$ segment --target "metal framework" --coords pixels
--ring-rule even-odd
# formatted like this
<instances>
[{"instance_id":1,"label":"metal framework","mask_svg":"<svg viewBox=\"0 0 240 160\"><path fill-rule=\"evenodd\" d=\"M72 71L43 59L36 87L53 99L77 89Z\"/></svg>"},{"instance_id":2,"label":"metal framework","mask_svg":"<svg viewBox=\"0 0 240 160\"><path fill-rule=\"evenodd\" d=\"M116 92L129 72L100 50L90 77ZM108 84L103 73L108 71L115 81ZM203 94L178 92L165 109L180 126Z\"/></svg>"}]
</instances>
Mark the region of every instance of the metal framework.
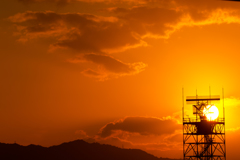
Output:
<instances>
[{"instance_id":1,"label":"metal framework","mask_svg":"<svg viewBox=\"0 0 240 160\"><path fill-rule=\"evenodd\" d=\"M220 117L214 120L208 120L206 116L203 114L203 110L209 105L212 105L211 101L218 101L221 99L215 96L214 98L208 97L199 97L187 97L186 102L193 104L193 112L194 118L189 118L188 116L184 116L184 105L183 108L183 150L184 160L226 160L226 150L225 143L226 145L225 134L225 117L224 104L223 107L223 111L222 118Z\"/></svg>"}]
</instances>

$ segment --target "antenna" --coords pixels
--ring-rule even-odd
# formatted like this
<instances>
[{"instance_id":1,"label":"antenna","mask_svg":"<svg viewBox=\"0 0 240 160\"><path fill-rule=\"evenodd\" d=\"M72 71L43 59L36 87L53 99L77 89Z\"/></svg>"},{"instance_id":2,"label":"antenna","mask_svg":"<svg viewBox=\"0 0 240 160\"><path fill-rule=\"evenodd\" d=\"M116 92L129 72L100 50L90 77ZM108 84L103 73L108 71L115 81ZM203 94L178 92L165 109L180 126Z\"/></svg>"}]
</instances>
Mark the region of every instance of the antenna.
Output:
<instances>
[{"instance_id":1,"label":"antenna","mask_svg":"<svg viewBox=\"0 0 240 160\"><path fill-rule=\"evenodd\" d=\"M222 88L222 92L223 104L223 117L225 120L225 113L224 100L224 88Z\"/></svg>"},{"instance_id":2,"label":"antenna","mask_svg":"<svg viewBox=\"0 0 240 160\"><path fill-rule=\"evenodd\" d=\"M211 86L209 84L209 98L211 99ZM210 101L210 106L211 104L211 100Z\"/></svg>"},{"instance_id":3,"label":"antenna","mask_svg":"<svg viewBox=\"0 0 240 160\"><path fill-rule=\"evenodd\" d=\"M223 104L223 112L224 124L225 122L225 112L224 99L224 88L222 88L222 92ZM226 157L226 138L225 136L224 146L225 154L225 159ZM224 134L225 132L225 124L224 126Z\"/></svg>"},{"instance_id":4,"label":"antenna","mask_svg":"<svg viewBox=\"0 0 240 160\"><path fill-rule=\"evenodd\" d=\"M183 104L182 109L182 119L184 119L184 88L182 88L182 106Z\"/></svg>"},{"instance_id":5,"label":"antenna","mask_svg":"<svg viewBox=\"0 0 240 160\"><path fill-rule=\"evenodd\" d=\"M184 123L184 88L182 88L182 104L183 106L182 106L182 123ZM184 133L184 125L183 125L183 128L182 128ZM183 155L184 155L184 148L183 148ZM184 134L183 134L183 139L184 139ZM183 146L184 147L184 146ZM183 157L184 158L184 157Z\"/></svg>"},{"instance_id":6,"label":"antenna","mask_svg":"<svg viewBox=\"0 0 240 160\"><path fill-rule=\"evenodd\" d=\"M197 88L196 90L196 100L197 98Z\"/></svg>"}]
</instances>

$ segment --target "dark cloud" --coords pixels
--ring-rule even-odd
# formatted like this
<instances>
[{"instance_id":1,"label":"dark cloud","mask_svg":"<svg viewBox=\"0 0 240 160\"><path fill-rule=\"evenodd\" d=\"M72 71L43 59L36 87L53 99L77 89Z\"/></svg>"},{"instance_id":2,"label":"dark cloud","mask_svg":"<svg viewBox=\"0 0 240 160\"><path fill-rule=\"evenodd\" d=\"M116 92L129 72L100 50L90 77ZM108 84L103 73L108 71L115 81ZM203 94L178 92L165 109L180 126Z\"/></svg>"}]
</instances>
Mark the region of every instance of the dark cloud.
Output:
<instances>
[{"instance_id":1,"label":"dark cloud","mask_svg":"<svg viewBox=\"0 0 240 160\"><path fill-rule=\"evenodd\" d=\"M203 21L207 20L210 21L212 17L212 22L215 23L221 23L225 21L220 22L221 17L222 18L227 20L229 16L238 16L239 18L239 6L234 3L228 1L216 0L203 0L199 1L185 0L175 0L175 6L177 6L179 10L183 11L184 12L190 16L192 20L197 21ZM217 17L219 17L219 18L216 22Z\"/></svg>"},{"instance_id":2,"label":"dark cloud","mask_svg":"<svg viewBox=\"0 0 240 160\"><path fill-rule=\"evenodd\" d=\"M157 7L153 8L145 7L135 7L131 9L128 9L118 8L111 10L114 12L118 14L119 19L122 19L129 23L129 26L131 26L135 32L142 36L145 36L150 34L152 35L166 37L169 31L173 30L173 29L171 25L176 25L180 20L183 14L182 12L177 12L177 11L173 9L161 8Z\"/></svg>"},{"instance_id":3,"label":"dark cloud","mask_svg":"<svg viewBox=\"0 0 240 160\"><path fill-rule=\"evenodd\" d=\"M18 0L19 2L26 3L47 2L54 2L58 4L65 4L75 2L81 2L92 3L96 2L111 3L126 3L124 2L129 3L140 4L144 4L154 2L159 1L159 0L22 0ZM160 1L162 1L164 0L160 0Z\"/></svg>"},{"instance_id":4,"label":"dark cloud","mask_svg":"<svg viewBox=\"0 0 240 160\"><path fill-rule=\"evenodd\" d=\"M113 8L108 11L115 16L109 17L103 17L89 14L69 13L41 12L33 12L29 11L24 13L17 14L9 18L14 23L18 26L18 31L21 36L20 39L26 41L32 38L41 37L54 37L56 42L51 44L51 49L67 48L83 54L95 53L96 54L110 53L123 51L129 49L148 45L144 39L147 37L160 38L168 38L171 33L180 28L185 26L204 25L218 23L239 23L239 16L232 12L227 10L218 9L211 11L187 10L185 11L181 10L156 7L152 8L146 7L135 7L130 9L122 8Z\"/></svg>"},{"instance_id":5,"label":"dark cloud","mask_svg":"<svg viewBox=\"0 0 240 160\"><path fill-rule=\"evenodd\" d=\"M87 76L89 77L93 77L101 79L102 76L104 76L100 73L91 69L86 69L88 70L84 70L82 73Z\"/></svg>"},{"instance_id":6,"label":"dark cloud","mask_svg":"<svg viewBox=\"0 0 240 160\"><path fill-rule=\"evenodd\" d=\"M56 3L58 5L63 5L74 2L79 1L77 0L17 0L20 2L26 4L40 2L47 2Z\"/></svg>"},{"instance_id":7,"label":"dark cloud","mask_svg":"<svg viewBox=\"0 0 240 160\"><path fill-rule=\"evenodd\" d=\"M22 13L19 13L9 18L10 21L14 23L17 28L18 35L20 35L19 41L27 41L36 38L49 38L49 42L53 42L49 46L51 51L55 51L59 49L70 49L76 59L79 55L86 61L94 63L97 65L98 69L91 68L81 72L86 76L98 78L102 80L111 77L119 77L125 75L132 75L138 73L143 70L147 66L143 63L125 63L120 61L109 55L115 52L121 52L130 49L145 46L149 46L145 38L168 38L175 31L185 26L199 26L224 23L240 23L238 11L218 6L218 8L211 4L212 8L208 9L207 4L211 2L204 1L204 5L199 4L199 9L189 0L171 2L171 7L149 7L137 6L130 8L109 8L104 11L114 16L108 17L99 16L91 14L71 13L58 13L50 11L40 12L36 12L30 11Z\"/></svg>"},{"instance_id":8,"label":"dark cloud","mask_svg":"<svg viewBox=\"0 0 240 160\"><path fill-rule=\"evenodd\" d=\"M69 13L62 14L48 11L49 12L33 12L29 11L24 13L17 14L9 18L13 22L18 26L18 30L21 36L21 39L26 41L32 38L41 37L54 37L57 41L51 45L51 49L64 48L72 49L80 53L109 53L123 51L127 49L143 46L147 46L147 44L144 40L145 37L168 37L171 32L175 29L174 27L181 19L182 13L171 9L140 7L136 7L131 9L125 9L117 8L110 10L115 16L113 17L103 17L89 14Z\"/></svg>"},{"instance_id":9,"label":"dark cloud","mask_svg":"<svg viewBox=\"0 0 240 160\"><path fill-rule=\"evenodd\" d=\"M93 62L93 63L98 65L98 70L96 70L88 69L82 72L86 76L98 78L100 80L105 80L111 77L117 77L127 75L133 75L138 73L144 70L146 66L147 65L141 62L135 63L125 63L112 57L113 56L103 55L92 54L88 54L81 57L84 59L79 61L81 61L85 60L86 61Z\"/></svg>"},{"instance_id":10,"label":"dark cloud","mask_svg":"<svg viewBox=\"0 0 240 160\"><path fill-rule=\"evenodd\" d=\"M119 23L117 18L111 17L101 17L93 15L87 14L73 14L75 13L60 14L53 12L32 12L28 11L30 12L21 13L11 17L10 18L11 21L21 26L19 30L22 36L22 39L28 40L29 39L41 36L55 37L57 42L50 46L55 49L58 48L69 48L75 50L79 53L103 53L112 52L134 47L139 46L145 45L143 41L140 37L136 36L128 25L123 25Z\"/></svg>"},{"instance_id":11,"label":"dark cloud","mask_svg":"<svg viewBox=\"0 0 240 160\"><path fill-rule=\"evenodd\" d=\"M182 153L182 133L180 130L182 129L182 125L178 124L176 120L168 118L163 118L163 119L151 117L128 117L117 121L109 123L102 128L97 136L95 136L95 140L100 143L103 143L113 145L120 147L133 148L137 148L160 157L168 155L169 157L169 152L175 151L176 155L172 155L171 158L175 158L179 157Z\"/></svg>"},{"instance_id":12,"label":"dark cloud","mask_svg":"<svg viewBox=\"0 0 240 160\"><path fill-rule=\"evenodd\" d=\"M160 157L169 155L169 152L175 151L176 155L172 155L171 158L178 158L182 153L182 131L181 133L182 125L178 124L176 120L168 118L163 118L163 119L151 117L126 117L128 118L121 119L115 122L109 123L100 129L100 133L92 137L87 136L85 132L81 130L77 131L84 140L91 143L96 142L103 144L108 144L122 148L131 148L140 149Z\"/></svg>"},{"instance_id":13,"label":"dark cloud","mask_svg":"<svg viewBox=\"0 0 240 160\"><path fill-rule=\"evenodd\" d=\"M83 53L92 53L90 52L99 53L103 53L114 52L124 50L128 48L133 48L136 46L143 46L144 44L140 38L133 35L128 27L119 25L120 24L115 23L103 22L104 23L94 22L96 24L87 24L87 26L82 26L80 27L76 30L71 33L67 34L67 38L58 41L57 43L53 44L53 47L64 47L73 49ZM74 38L69 38L72 37Z\"/></svg>"},{"instance_id":14,"label":"dark cloud","mask_svg":"<svg viewBox=\"0 0 240 160\"><path fill-rule=\"evenodd\" d=\"M125 63L118 60L111 56L107 55L107 53L117 52L131 48L145 45L145 42L140 37L133 33L132 29L128 26L118 22L118 18L112 17L101 17L88 14L77 14L70 13L64 14L60 14L53 12L34 12L28 11L28 12L16 14L16 15L9 18L12 22L17 23L21 36L20 40L25 41L33 38L42 37L50 37L55 39L55 43L51 44L50 49L53 50L64 48L75 50L76 55L81 54L83 60L94 63L98 66L98 69L88 69L82 72L85 76L94 77L103 80L113 77L115 78L120 76L136 74L144 70L147 65L141 62L135 63Z\"/></svg>"},{"instance_id":15,"label":"dark cloud","mask_svg":"<svg viewBox=\"0 0 240 160\"><path fill-rule=\"evenodd\" d=\"M125 73L129 74L131 73L138 72L145 67L145 65L140 63L129 64L125 63L122 62L113 58L114 57L104 55L88 54L89 55L84 55L84 58L89 61L93 62L102 66L109 71L115 73ZM140 69L138 70L136 69Z\"/></svg>"},{"instance_id":16,"label":"dark cloud","mask_svg":"<svg viewBox=\"0 0 240 160\"><path fill-rule=\"evenodd\" d=\"M114 122L108 124L101 129L100 136L103 137L107 137L112 135L113 131L115 131L119 130L128 132L133 133L138 133L141 135L156 135L171 134L175 132L176 130L181 129L181 125L176 122L175 120L171 119L163 119L148 117L127 117L127 118Z\"/></svg>"}]
</instances>

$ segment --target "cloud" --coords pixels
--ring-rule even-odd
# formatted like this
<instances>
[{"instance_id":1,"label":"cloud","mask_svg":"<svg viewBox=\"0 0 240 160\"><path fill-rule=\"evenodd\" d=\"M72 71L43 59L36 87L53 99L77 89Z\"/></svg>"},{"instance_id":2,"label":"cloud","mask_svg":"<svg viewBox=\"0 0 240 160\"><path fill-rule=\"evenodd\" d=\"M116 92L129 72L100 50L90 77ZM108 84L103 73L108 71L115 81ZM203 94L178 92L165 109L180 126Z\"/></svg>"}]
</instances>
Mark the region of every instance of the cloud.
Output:
<instances>
[{"instance_id":1,"label":"cloud","mask_svg":"<svg viewBox=\"0 0 240 160\"><path fill-rule=\"evenodd\" d=\"M116 78L122 76L130 75L134 75L139 73L143 71L148 66L142 62L132 63L125 63L118 60L113 57L108 55L91 54L87 54L80 57L69 60L69 62L75 63L79 63L90 62L96 65L97 67L94 69L89 68L81 72L86 76L91 77L92 77L97 79L101 81L106 80L110 78Z\"/></svg>"},{"instance_id":2,"label":"cloud","mask_svg":"<svg viewBox=\"0 0 240 160\"><path fill-rule=\"evenodd\" d=\"M83 75L96 78L100 80L105 80L111 78L115 78L127 75L133 75L141 72L146 68L146 64L142 62L130 63L126 63L113 57L113 53L126 51L127 50L136 48L149 46L147 39L150 38L161 38L166 39L170 37L175 31L187 26L202 26L216 24L240 23L239 11L228 8L217 8L205 9L205 5L200 5L200 9L198 9L189 1L180 2L176 1L167 7L161 7L138 6L126 8L121 8L117 7L113 8L109 8L104 11L110 16L101 16L92 14L74 13L58 13L50 11L40 12L29 11L11 16L9 20L16 26L17 34L19 37L19 41L26 42L32 39L42 39L46 42L51 42L49 45L49 51L57 52L59 50L66 50L73 54L72 62L77 63L79 56L86 62L93 63L98 68L87 68L82 71Z\"/></svg>"},{"instance_id":3,"label":"cloud","mask_svg":"<svg viewBox=\"0 0 240 160\"><path fill-rule=\"evenodd\" d=\"M176 130L181 129L181 125L176 122L175 120L171 119L162 119L150 117L126 117L126 118L119 120L115 122L112 122L106 125L101 129L100 136L102 137L106 137L111 136L114 132L112 131L118 131L118 130L127 132L132 133L137 133L141 135L158 135L171 134L175 132Z\"/></svg>"},{"instance_id":4,"label":"cloud","mask_svg":"<svg viewBox=\"0 0 240 160\"><path fill-rule=\"evenodd\" d=\"M154 4L155 6L158 5L166 7L167 6L172 6L172 7L177 5L178 7L182 7L186 9L187 6L194 7L199 8L197 9L212 8L216 8L224 6L226 7L235 5L232 3L227 1L239 1L237 0L221 0L223 1L207 0L196 1L188 0L173 0L169 1L163 0L16 0L24 4L35 3L56 3L58 6L59 4L62 5L69 4L77 2L92 3L97 3L116 4L122 4L124 3L138 5L143 5Z\"/></svg>"},{"instance_id":5,"label":"cloud","mask_svg":"<svg viewBox=\"0 0 240 160\"><path fill-rule=\"evenodd\" d=\"M175 29L174 28L173 26L177 24L180 21L183 14L182 12L179 12L174 9L163 8L159 7L143 7L139 6L141 7L134 7L129 9L119 8L114 8L110 11L112 12L116 14L117 14L119 19L123 19L125 21L131 26L133 31L134 31L143 38L149 37L160 38L168 38L169 36L169 32Z\"/></svg>"},{"instance_id":6,"label":"cloud","mask_svg":"<svg viewBox=\"0 0 240 160\"><path fill-rule=\"evenodd\" d=\"M94 3L115 3L113 4L118 3L128 3L141 4L145 4L147 3L157 1L155 0L17 0L20 2L25 4L32 3L49 2L53 2L59 4L66 4L75 2L79 2Z\"/></svg>"},{"instance_id":7,"label":"cloud","mask_svg":"<svg viewBox=\"0 0 240 160\"><path fill-rule=\"evenodd\" d=\"M26 4L33 3L46 2L55 3L59 5L63 5L74 2L77 2L79 0L17 0L20 2Z\"/></svg>"},{"instance_id":8,"label":"cloud","mask_svg":"<svg viewBox=\"0 0 240 160\"><path fill-rule=\"evenodd\" d=\"M138 68L142 69L141 64L127 64L113 58L114 57L104 55L88 54L89 55L84 55L84 58L85 60L93 62L102 66L109 71L115 73L132 73L136 71ZM142 66L144 66L143 64Z\"/></svg>"},{"instance_id":9,"label":"cloud","mask_svg":"<svg viewBox=\"0 0 240 160\"><path fill-rule=\"evenodd\" d=\"M27 11L29 12L21 13L17 14L9 18L10 20L18 26L18 31L22 38L26 41L33 38L48 37L55 38L55 43L51 44L51 49L65 48L72 49L80 53L107 53L126 50L126 49L133 48L146 45L146 43L131 30L128 25L123 25L119 23L117 17L103 17L89 14L69 13L57 13L49 11L43 12L37 12Z\"/></svg>"},{"instance_id":10,"label":"cloud","mask_svg":"<svg viewBox=\"0 0 240 160\"><path fill-rule=\"evenodd\" d=\"M104 79L108 76L103 73L101 73L92 69L88 68L90 69L87 69L83 71L82 70L82 74L86 75L84 76L92 77L96 78L100 80L106 80Z\"/></svg>"},{"instance_id":11,"label":"cloud","mask_svg":"<svg viewBox=\"0 0 240 160\"><path fill-rule=\"evenodd\" d=\"M233 109L240 108L240 99L239 98L231 97L229 98L225 98L224 101L225 106L228 110L229 106L232 110L233 107Z\"/></svg>"},{"instance_id":12,"label":"cloud","mask_svg":"<svg viewBox=\"0 0 240 160\"><path fill-rule=\"evenodd\" d=\"M213 24L230 23L240 23L239 12L236 10L215 8L211 10L198 10L186 9L188 10L173 8L149 7L140 7L126 8L112 8L106 11L113 16L109 17L106 17L89 14L73 13L57 13L49 11L43 12L32 12L30 11L23 13L16 14L8 19L18 26L18 32L21 36L20 38L26 41L33 38L46 37L54 37L56 42L51 44L51 50L62 48L71 49L81 53L107 53L120 52L129 49L144 46L149 46L145 40L146 37L155 38L168 38L175 31L186 26L200 26Z\"/></svg>"},{"instance_id":13,"label":"cloud","mask_svg":"<svg viewBox=\"0 0 240 160\"><path fill-rule=\"evenodd\" d=\"M162 157L167 156L171 158L179 158L182 153L182 134L181 130L183 126L174 119L170 117L166 118L146 117L127 117L122 119L121 119L114 122L110 122L100 129L99 133L90 139L90 141L88 137L85 141L96 142L103 144L108 144L116 146L122 148L129 148L140 149L152 154L156 156ZM168 153L174 152L177 154L172 155Z\"/></svg>"},{"instance_id":14,"label":"cloud","mask_svg":"<svg viewBox=\"0 0 240 160\"><path fill-rule=\"evenodd\" d=\"M155 7L151 7L147 5L141 5L132 7L124 8L115 7L106 9L107 15L111 14L113 17L103 17L89 14L69 13L39 12L27 12L16 15L10 18L14 22L18 22L25 27L25 33L31 33L34 31L46 31L47 28L54 30L58 29L59 25L63 28L68 31L67 33L63 32L62 39L58 39L57 43L55 43L55 46L62 47L68 47L78 49L85 47L82 45L79 46L75 44L81 43L86 45L85 51L88 51L89 47L93 47L96 50L111 50L127 48L132 48L146 45L146 41L142 40L146 37L164 38L168 38L171 33L185 26L203 25L227 23L239 23L240 21L239 16L240 14L237 8L227 3L203 0L204 3L197 2L189 0L181 1L172 1L163 5L163 1L145 0L146 3L156 2L161 5ZM54 21L44 24L48 26L41 25L49 19ZM61 0L68 2L73 0ZM89 0L85 0L85 2L92 2ZM107 42L99 41L103 39ZM95 45L90 45L91 41ZM96 0L100 2L105 0ZM44 1L42 0L33 0L36 1ZM135 0L127 0L131 2ZM51 0L54 1L61 1L59 0ZM110 44L107 47L106 44ZM72 36L75 38L70 38Z\"/></svg>"},{"instance_id":15,"label":"cloud","mask_svg":"<svg viewBox=\"0 0 240 160\"><path fill-rule=\"evenodd\" d=\"M75 63L81 60L77 58L80 54L83 61L93 63L97 65L98 69L88 69L81 72L88 77L94 77L103 80L109 79L111 77L115 78L126 75L133 75L139 73L144 70L147 65L141 62L135 63L125 63L118 60L111 56L107 55L108 53L117 52L130 48L134 48L138 46L144 46L145 44L140 38L133 34L131 30L126 26L122 26L115 17L103 17L87 14L70 13L60 14L51 11L41 12L36 12L28 11L28 12L16 14L8 19L18 26L18 31L21 36L19 40L25 42L34 38L51 38L55 39L55 42L49 46L51 51L64 48L73 50L76 57L69 61Z\"/></svg>"}]
</instances>

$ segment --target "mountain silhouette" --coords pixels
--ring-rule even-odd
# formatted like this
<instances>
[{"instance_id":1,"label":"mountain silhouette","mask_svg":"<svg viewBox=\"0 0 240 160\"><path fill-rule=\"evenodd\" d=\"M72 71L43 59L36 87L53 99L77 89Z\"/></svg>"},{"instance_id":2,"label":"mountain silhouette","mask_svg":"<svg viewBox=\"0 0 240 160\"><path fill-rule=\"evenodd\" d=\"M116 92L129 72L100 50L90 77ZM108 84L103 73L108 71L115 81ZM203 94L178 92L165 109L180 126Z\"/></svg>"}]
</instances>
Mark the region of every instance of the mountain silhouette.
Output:
<instances>
[{"instance_id":1,"label":"mountain silhouette","mask_svg":"<svg viewBox=\"0 0 240 160\"><path fill-rule=\"evenodd\" d=\"M96 143L88 143L82 140L77 140L65 143L55 146L48 147L44 147L37 145L22 146L18 144L10 144L0 143L0 159L3 160L172 160L167 158L159 158L147 153L144 151L137 149L124 149L109 145L102 144Z\"/></svg>"}]
</instances>

